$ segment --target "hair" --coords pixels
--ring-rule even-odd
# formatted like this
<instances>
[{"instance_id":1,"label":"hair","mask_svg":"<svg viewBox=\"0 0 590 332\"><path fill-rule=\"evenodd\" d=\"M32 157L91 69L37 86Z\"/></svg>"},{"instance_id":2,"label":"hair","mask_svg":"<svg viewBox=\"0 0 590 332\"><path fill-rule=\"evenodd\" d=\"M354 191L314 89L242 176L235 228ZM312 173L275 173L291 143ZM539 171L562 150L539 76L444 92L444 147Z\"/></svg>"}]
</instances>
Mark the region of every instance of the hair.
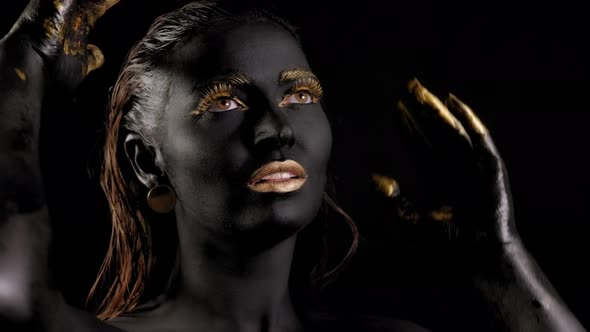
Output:
<instances>
[{"instance_id":1,"label":"hair","mask_svg":"<svg viewBox=\"0 0 590 332\"><path fill-rule=\"evenodd\" d=\"M103 300L99 300L97 316L101 319L109 319L133 310L140 302L154 264L152 236L147 220L150 214L145 202L146 190L135 177L124 153L122 138L126 132L137 132L147 145L159 146L155 139L164 98L166 84L162 84L159 65L171 51L196 35L207 31L220 22L244 19L275 24L285 29L299 40L296 30L284 20L267 12L258 10L248 10L232 16L213 1L202 1L189 4L175 11L157 18L148 31L145 37L132 47L122 68L111 95L107 117L106 135L100 181L110 208L112 220L112 229L109 246L96 280L89 293L88 300L96 298L100 290L104 292ZM335 268L327 271L325 260L316 265L311 274L311 280L318 283L324 280L331 280L352 256L358 244L358 233L354 222L325 194L324 201L346 219L353 233L353 241L346 255Z\"/></svg>"}]
</instances>

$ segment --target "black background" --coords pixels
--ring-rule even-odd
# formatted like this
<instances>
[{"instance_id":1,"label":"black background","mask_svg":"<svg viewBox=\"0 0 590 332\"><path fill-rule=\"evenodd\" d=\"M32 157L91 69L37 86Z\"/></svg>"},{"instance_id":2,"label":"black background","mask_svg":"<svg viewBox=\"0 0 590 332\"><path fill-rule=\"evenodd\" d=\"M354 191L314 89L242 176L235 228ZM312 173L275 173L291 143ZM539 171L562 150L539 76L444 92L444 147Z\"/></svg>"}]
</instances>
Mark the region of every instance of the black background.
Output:
<instances>
[{"instance_id":1,"label":"black background","mask_svg":"<svg viewBox=\"0 0 590 332\"><path fill-rule=\"evenodd\" d=\"M374 170L396 176L407 190L414 190L410 164L392 124L392 112L404 82L414 76L440 96L451 91L473 107L491 131L510 173L518 228L525 243L565 301L586 326L590 326L590 272L586 270L590 250L587 197L589 163L586 158L590 116L587 104L588 72L586 45L589 31L581 7L565 2L551 5L499 2L447 3L389 3L372 1L323 3L307 1L275 2L299 26L312 66L326 88L326 102L334 118L335 143L333 160L341 205L356 218L367 240L380 244L344 280L338 292L351 308L363 307L386 312L394 312L430 327L438 325L468 328L475 320L461 299L448 297L453 291L433 292L431 299L397 292L387 282L395 279L397 268L408 268L391 257L404 256L387 250L404 250L388 242L388 232L381 232L380 204L366 180ZM80 306L107 245L109 227L103 198L96 179L97 159L109 86L113 84L125 53L134 41L139 39L156 16L186 1L124 1L99 22L90 39L105 52L106 63L103 69L90 75L71 105L67 104L48 119L44 139L47 183L53 202L53 217L58 220L55 233L59 257L60 278L69 301ZM0 33L7 31L27 2L20 0L4 4L0 17Z\"/></svg>"}]
</instances>

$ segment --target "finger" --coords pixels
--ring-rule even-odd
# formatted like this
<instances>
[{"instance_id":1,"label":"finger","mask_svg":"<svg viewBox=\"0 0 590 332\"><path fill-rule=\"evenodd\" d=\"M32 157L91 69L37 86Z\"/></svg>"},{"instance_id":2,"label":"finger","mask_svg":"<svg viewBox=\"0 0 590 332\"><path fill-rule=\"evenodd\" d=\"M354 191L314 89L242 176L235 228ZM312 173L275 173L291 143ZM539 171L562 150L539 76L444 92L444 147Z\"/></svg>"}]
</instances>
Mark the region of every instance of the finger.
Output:
<instances>
[{"instance_id":1,"label":"finger","mask_svg":"<svg viewBox=\"0 0 590 332\"><path fill-rule=\"evenodd\" d=\"M400 100L397 105L399 112L398 114L400 118L401 123L406 130L409 135L414 139L418 138L425 143L431 147L431 143L429 140L427 135L425 135L422 129L418 124L415 118L413 117L411 112L404 102Z\"/></svg>"},{"instance_id":2,"label":"finger","mask_svg":"<svg viewBox=\"0 0 590 332\"><path fill-rule=\"evenodd\" d=\"M408 84L408 91L411 96L405 103L406 107L411 111L415 118L420 120L422 127L427 127L431 128L432 134L436 134L435 131L451 132L451 135L457 135L470 145L472 144L469 136L461 123L448 109L442 102L442 101L424 87L417 79L413 79Z\"/></svg>"},{"instance_id":3,"label":"finger","mask_svg":"<svg viewBox=\"0 0 590 332\"><path fill-rule=\"evenodd\" d=\"M94 1L96 2L88 1L83 4L83 10L85 10L88 15L94 19L92 22L93 23L98 19L104 15L109 9L119 2L119 0L103 0L99 1Z\"/></svg>"},{"instance_id":4,"label":"finger","mask_svg":"<svg viewBox=\"0 0 590 332\"><path fill-rule=\"evenodd\" d=\"M106 12L108 10L113 6L119 2L119 0L103 0L105 1L101 1L96 5L95 14L96 19L97 19L103 16Z\"/></svg>"},{"instance_id":5,"label":"finger","mask_svg":"<svg viewBox=\"0 0 590 332\"><path fill-rule=\"evenodd\" d=\"M75 27L86 25L86 30L90 30L95 24L97 20L103 16L110 8L119 2L119 0L103 0L99 1L84 1L78 6L70 19L71 26L74 31L79 30ZM57 3L61 0L56 0Z\"/></svg>"},{"instance_id":6,"label":"finger","mask_svg":"<svg viewBox=\"0 0 590 332\"><path fill-rule=\"evenodd\" d=\"M86 67L83 72L87 75L92 71L97 69L101 67L104 63L104 56L101 50L96 46L92 44L88 44L87 49L87 60Z\"/></svg>"},{"instance_id":7,"label":"finger","mask_svg":"<svg viewBox=\"0 0 590 332\"><path fill-rule=\"evenodd\" d=\"M392 198L399 196L400 190L398 182L394 179L390 177L385 176L378 174L372 174L372 178L377 187L377 190L384 194L386 196Z\"/></svg>"},{"instance_id":8,"label":"finger","mask_svg":"<svg viewBox=\"0 0 590 332\"><path fill-rule=\"evenodd\" d=\"M498 157L497 149L486 126L482 122L472 109L455 96L450 94L446 101L446 104L449 110L463 123L465 128L472 140L474 148L485 151L496 157Z\"/></svg>"}]
</instances>

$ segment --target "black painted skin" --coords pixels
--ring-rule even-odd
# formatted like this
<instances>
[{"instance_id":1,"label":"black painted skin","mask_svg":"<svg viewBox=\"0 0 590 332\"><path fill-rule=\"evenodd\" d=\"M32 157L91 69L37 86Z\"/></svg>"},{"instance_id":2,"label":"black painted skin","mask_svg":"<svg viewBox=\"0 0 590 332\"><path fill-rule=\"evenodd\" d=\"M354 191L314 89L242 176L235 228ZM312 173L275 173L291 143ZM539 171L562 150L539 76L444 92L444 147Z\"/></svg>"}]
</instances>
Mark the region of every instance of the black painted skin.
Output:
<instances>
[{"instance_id":1,"label":"black painted skin","mask_svg":"<svg viewBox=\"0 0 590 332\"><path fill-rule=\"evenodd\" d=\"M392 331L423 331L419 326L386 318L362 321L356 324L330 319L309 323L300 321L293 309L287 286L296 234L313 219L320 206L331 145L330 127L320 103L279 106L288 85L279 84L280 73L285 70L310 68L298 42L280 27L270 24L237 22L196 37L174 51L162 68L161 75L172 78L166 105L162 105L163 119L152 159L135 158L148 150L139 135L131 133L126 139L125 147L138 179L148 188L161 183L169 183L178 195L176 211L179 234L181 272L179 289L154 309L104 322L68 306L51 282L46 254L50 236L49 222L38 163L38 137L42 100L49 87L59 81L73 89L86 75L87 54L67 56L63 52L63 40L48 40L41 28L45 17L56 17L53 1L39 0L28 7L22 17L34 17L31 22L20 20L0 44L0 227L0 316L3 325L21 331L236 331L371 330L381 325ZM467 141L445 122L429 103L415 102L417 89L414 83L407 104L410 114L426 136L454 142L458 153L468 151L477 157L478 192L485 196L483 213L471 215L478 221L472 232L487 232L487 238L464 250L476 252L487 265L466 269L498 318L502 331L584 331L523 247L515 228L506 172L489 135L479 132L459 101L451 98L447 106L471 138ZM237 92L250 109L206 113L195 121L188 115L194 106L194 86L203 80L236 73L246 74L252 82L251 87ZM252 171L269 160L294 159L305 167L308 179L300 191L286 195L254 193L244 186ZM83 1L69 1L61 11L66 18L71 4L88 5ZM106 9L115 2L94 1ZM48 44L59 52L45 52ZM27 74L24 80L14 68ZM474 158L461 158L468 162L475 164Z\"/></svg>"}]
</instances>

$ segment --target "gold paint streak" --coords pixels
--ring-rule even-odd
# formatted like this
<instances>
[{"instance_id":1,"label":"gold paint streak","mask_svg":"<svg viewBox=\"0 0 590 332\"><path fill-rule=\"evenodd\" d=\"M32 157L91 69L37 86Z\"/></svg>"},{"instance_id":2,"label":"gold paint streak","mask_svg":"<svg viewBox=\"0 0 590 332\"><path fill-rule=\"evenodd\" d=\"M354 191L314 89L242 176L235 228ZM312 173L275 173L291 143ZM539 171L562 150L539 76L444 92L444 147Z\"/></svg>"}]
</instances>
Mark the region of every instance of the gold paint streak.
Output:
<instances>
[{"instance_id":1,"label":"gold paint streak","mask_svg":"<svg viewBox=\"0 0 590 332\"><path fill-rule=\"evenodd\" d=\"M456 104L459 106L458 111L462 112L467 119L470 125L477 134L484 136L488 134L488 130L486 126L482 123L480 119L470 107L459 100L458 98L451 94L451 96Z\"/></svg>"},{"instance_id":2,"label":"gold paint streak","mask_svg":"<svg viewBox=\"0 0 590 332\"><path fill-rule=\"evenodd\" d=\"M87 74L96 69L101 68L104 63L104 56L101 50L96 46L92 44L88 44L87 48L88 58L88 62L86 68L83 68L83 73L84 71L86 75Z\"/></svg>"},{"instance_id":3,"label":"gold paint streak","mask_svg":"<svg viewBox=\"0 0 590 332\"><path fill-rule=\"evenodd\" d=\"M398 208L398 215L402 220L407 221L408 221L414 224L418 224L420 217L417 212L402 208Z\"/></svg>"},{"instance_id":4,"label":"gold paint streak","mask_svg":"<svg viewBox=\"0 0 590 332\"><path fill-rule=\"evenodd\" d=\"M64 33L63 28L59 25L51 18L45 18L43 25L43 29L44 27L46 37L50 39L57 38L58 43L59 42L63 41L64 37Z\"/></svg>"},{"instance_id":5,"label":"gold paint streak","mask_svg":"<svg viewBox=\"0 0 590 332\"><path fill-rule=\"evenodd\" d=\"M27 77L25 72L18 68L14 68L15 72L21 81L26 81Z\"/></svg>"},{"instance_id":6,"label":"gold paint streak","mask_svg":"<svg viewBox=\"0 0 590 332\"><path fill-rule=\"evenodd\" d=\"M72 29L75 31L77 31L79 28L82 22L82 18L79 14L74 20L74 22L72 24Z\"/></svg>"},{"instance_id":7,"label":"gold paint streak","mask_svg":"<svg viewBox=\"0 0 590 332\"><path fill-rule=\"evenodd\" d=\"M407 106L400 100L397 105L398 108L401 112L404 123L409 130L413 132L414 135L420 136L427 145L431 146L432 144L428 137L423 133L421 129L417 124L415 120Z\"/></svg>"},{"instance_id":8,"label":"gold paint streak","mask_svg":"<svg viewBox=\"0 0 590 332\"><path fill-rule=\"evenodd\" d=\"M400 100L397 105L399 111L400 110L402 114L402 116L407 127L414 130L418 130L418 128L414 119L406 105Z\"/></svg>"},{"instance_id":9,"label":"gold paint streak","mask_svg":"<svg viewBox=\"0 0 590 332\"><path fill-rule=\"evenodd\" d=\"M105 0L107 1L103 1L102 5L98 5L95 14L96 15L95 18L98 18L104 15L105 12L120 1L121 0Z\"/></svg>"},{"instance_id":10,"label":"gold paint streak","mask_svg":"<svg viewBox=\"0 0 590 332\"><path fill-rule=\"evenodd\" d=\"M70 40L68 39L64 41L64 43L63 47L65 55L76 56L82 55L86 52L82 49L81 41L79 40Z\"/></svg>"},{"instance_id":11,"label":"gold paint streak","mask_svg":"<svg viewBox=\"0 0 590 332\"><path fill-rule=\"evenodd\" d=\"M388 197L397 197L400 193L399 185L395 179L385 176L377 174L373 174L372 177L373 181L377 184L377 189Z\"/></svg>"},{"instance_id":12,"label":"gold paint streak","mask_svg":"<svg viewBox=\"0 0 590 332\"><path fill-rule=\"evenodd\" d=\"M451 207L448 206L444 206L436 210L430 212L430 216L433 220L443 222L448 222L452 220L453 216L453 212Z\"/></svg>"},{"instance_id":13,"label":"gold paint streak","mask_svg":"<svg viewBox=\"0 0 590 332\"><path fill-rule=\"evenodd\" d=\"M53 5L54 3L55 8L60 12L64 9L64 7L61 0L54 0Z\"/></svg>"},{"instance_id":14,"label":"gold paint streak","mask_svg":"<svg viewBox=\"0 0 590 332\"><path fill-rule=\"evenodd\" d=\"M452 114L448 109L442 102L442 101L424 87L420 83L417 79L412 79L408 84L408 88L410 92L414 94L414 95L421 104L429 106L434 109L445 122L453 128L458 131L459 134L464 137L470 142L469 136L462 125Z\"/></svg>"},{"instance_id":15,"label":"gold paint streak","mask_svg":"<svg viewBox=\"0 0 590 332\"><path fill-rule=\"evenodd\" d=\"M46 18L44 21L43 26L45 30L45 33L46 37L51 38L55 35L55 28L53 22L51 18Z\"/></svg>"}]
</instances>

